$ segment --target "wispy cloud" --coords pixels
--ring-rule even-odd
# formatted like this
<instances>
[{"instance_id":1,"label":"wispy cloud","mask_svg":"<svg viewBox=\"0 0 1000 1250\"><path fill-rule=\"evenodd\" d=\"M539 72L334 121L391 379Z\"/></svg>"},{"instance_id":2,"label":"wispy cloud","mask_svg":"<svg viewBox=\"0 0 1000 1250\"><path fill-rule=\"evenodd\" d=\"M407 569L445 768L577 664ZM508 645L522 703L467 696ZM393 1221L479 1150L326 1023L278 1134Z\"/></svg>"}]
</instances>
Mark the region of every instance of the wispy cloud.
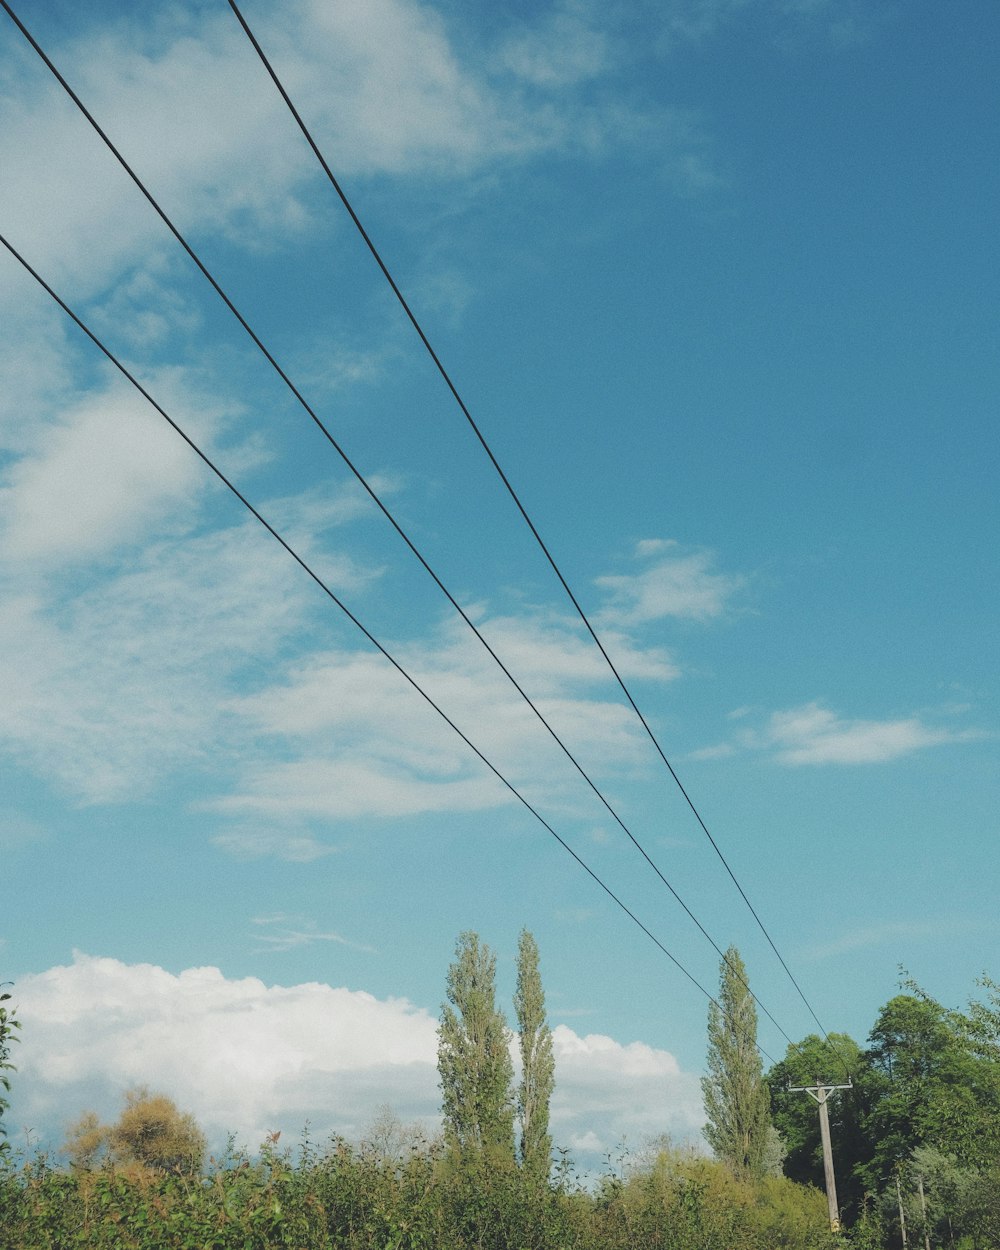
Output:
<instances>
[{"instance_id":1,"label":"wispy cloud","mask_svg":"<svg viewBox=\"0 0 1000 1250\"><path fill-rule=\"evenodd\" d=\"M537 158L555 150L601 151L630 141L652 146L679 169L692 159L704 164L703 146L670 110L630 107L619 88L594 99L583 89L594 80L621 85L599 8L571 2L535 23L501 28L487 51L465 46L459 23L449 24L436 7L413 0L352 0L332 6L319 0L288 0L278 17L263 10L250 16L270 56L341 176L429 174L446 180ZM181 228L219 234L240 246L268 250L287 246L316 225L310 201L316 166L231 13L174 6L154 23L125 23L64 37L48 49L85 102ZM74 297L95 294L116 273L142 263L165 243L165 232L113 159L12 29L1 32L17 50L18 92L8 97L0 143L0 210L9 236ZM132 328L138 338L156 339L164 326L144 315Z\"/></svg>"},{"instance_id":2,"label":"wispy cloud","mask_svg":"<svg viewBox=\"0 0 1000 1250\"><path fill-rule=\"evenodd\" d=\"M6 470L0 492L0 555L7 560L50 561L104 556L116 547L141 541L156 520L183 504L189 509L204 482L204 470L187 446L130 386L115 382L62 412L58 420L41 428L34 447Z\"/></svg>"},{"instance_id":3,"label":"wispy cloud","mask_svg":"<svg viewBox=\"0 0 1000 1250\"><path fill-rule=\"evenodd\" d=\"M502 38L497 55L499 65L521 79L540 87L564 86L599 77L606 73L614 57L613 44L609 31L601 26L601 12L583 0L563 0L550 10L542 10L539 19L532 25L525 23Z\"/></svg>"},{"instance_id":4,"label":"wispy cloud","mask_svg":"<svg viewBox=\"0 0 1000 1250\"><path fill-rule=\"evenodd\" d=\"M373 954L375 947L351 940L336 932L320 931L314 922L305 922L302 917L276 915L257 917L251 921L257 927L254 935L258 950L279 953L319 943L330 943Z\"/></svg>"},{"instance_id":5,"label":"wispy cloud","mask_svg":"<svg viewBox=\"0 0 1000 1250\"><path fill-rule=\"evenodd\" d=\"M803 952L805 959L820 960L867 949L882 947L894 947L900 950L904 945L925 940L944 941L950 938L968 938L970 934L993 932L997 925L976 918L951 916L912 920L889 921L847 930L835 939L806 948Z\"/></svg>"},{"instance_id":6,"label":"wispy cloud","mask_svg":"<svg viewBox=\"0 0 1000 1250\"><path fill-rule=\"evenodd\" d=\"M233 791L212 801L213 810L239 818L349 819L411 815L435 811L481 811L517 801L383 658L367 651L343 651L319 653L297 664L284 679L253 695L231 701L229 710L267 740L286 744L278 758L248 767ZM562 810L586 802L573 770L535 716L463 624L447 616L426 639L390 646L407 669L508 778L524 792ZM599 767L602 777L627 773L647 758L635 720L618 700L598 696L591 688L599 683L611 687L610 675L567 617L529 613L520 618L480 616L479 626L584 766ZM674 668L654 650L645 655L630 645L623 663L666 681Z\"/></svg>"},{"instance_id":7,"label":"wispy cloud","mask_svg":"<svg viewBox=\"0 0 1000 1250\"><path fill-rule=\"evenodd\" d=\"M637 573L606 575L596 579L596 585L606 592L608 599L598 616L602 621L632 627L669 617L705 621L721 616L746 581L740 576L715 572L713 554L704 551L686 552L674 540L643 540L636 546L635 559L641 566Z\"/></svg>"},{"instance_id":8,"label":"wispy cloud","mask_svg":"<svg viewBox=\"0 0 1000 1250\"><path fill-rule=\"evenodd\" d=\"M264 858L274 858L295 863L308 863L338 852L339 847L323 841L309 832L294 824L289 828L286 820L280 824L254 827L239 826L229 827L211 837L212 844L237 859L248 860Z\"/></svg>"},{"instance_id":9,"label":"wispy cloud","mask_svg":"<svg viewBox=\"0 0 1000 1250\"><path fill-rule=\"evenodd\" d=\"M779 763L794 767L814 765L859 765L889 762L934 746L976 740L982 736L979 732L930 724L923 714L882 720L844 717L815 701L773 713L757 728L749 724L751 709L742 708L730 717L743 725L732 739L689 752L690 759L705 760L728 757L740 750L766 751Z\"/></svg>"},{"instance_id":10,"label":"wispy cloud","mask_svg":"<svg viewBox=\"0 0 1000 1250\"><path fill-rule=\"evenodd\" d=\"M663 28L671 38L692 41L705 40L746 14L752 14L758 24L778 46L784 47L807 35L826 40L837 46L850 46L867 40L874 21L879 20L878 6L862 0L669 0L660 7Z\"/></svg>"},{"instance_id":11,"label":"wispy cloud","mask_svg":"<svg viewBox=\"0 0 1000 1250\"><path fill-rule=\"evenodd\" d=\"M877 763L897 759L928 747L955 740L961 736L953 731L929 726L918 717L884 720L846 719L814 702L800 707L773 713L764 732L765 742L775 751L778 761L788 765Z\"/></svg>"},{"instance_id":12,"label":"wispy cloud","mask_svg":"<svg viewBox=\"0 0 1000 1250\"><path fill-rule=\"evenodd\" d=\"M202 533L181 532L148 539L144 550L73 595L66 593L65 578L54 575L25 590L0 564L0 583L12 587L0 602L0 668L5 694L0 746L86 802L106 802L147 792L178 764L198 768L223 741L232 744L242 732L227 708L235 686L250 660L274 657L309 618L316 605L308 582L254 521ZM327 556L324 571L334 584L356 589L367 580L345 556Z\"/></svg>"}]
</instances>

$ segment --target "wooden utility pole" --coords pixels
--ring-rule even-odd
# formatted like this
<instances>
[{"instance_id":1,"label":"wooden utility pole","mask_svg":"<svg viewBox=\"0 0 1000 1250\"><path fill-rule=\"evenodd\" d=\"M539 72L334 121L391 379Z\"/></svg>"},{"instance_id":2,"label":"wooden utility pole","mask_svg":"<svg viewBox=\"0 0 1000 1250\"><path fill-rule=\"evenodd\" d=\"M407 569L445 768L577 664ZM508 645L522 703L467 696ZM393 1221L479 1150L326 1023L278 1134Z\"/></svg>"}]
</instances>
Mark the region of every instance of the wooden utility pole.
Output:
<instances>
[{"instance_id":1,"label":"wooden utility pole","mask_svg":"<svg viewBox=\"0 0 1000 1250\"><path fill-rule=\"evenodd\" d=\"M805 1092L818 1104L821 1138L823 1150L825 1183L831 1229L838 1232L840 1226L839 1215L827 1103L830 1094L835 1090L852 1088L852 1084L825 1084L818 1081L813 1087L789 1087L789 1092Z\"/></svg>"}]
</instances>

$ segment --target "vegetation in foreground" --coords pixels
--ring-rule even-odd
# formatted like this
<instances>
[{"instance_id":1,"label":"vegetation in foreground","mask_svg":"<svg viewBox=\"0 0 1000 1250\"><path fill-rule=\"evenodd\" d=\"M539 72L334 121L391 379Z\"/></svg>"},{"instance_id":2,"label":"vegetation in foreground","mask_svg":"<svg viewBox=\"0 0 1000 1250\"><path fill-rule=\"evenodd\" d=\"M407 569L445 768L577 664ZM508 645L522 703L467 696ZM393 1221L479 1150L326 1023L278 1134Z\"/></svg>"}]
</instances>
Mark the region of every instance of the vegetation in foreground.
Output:
<instances>
[{"instance_id":1,"label":"vegetation in foreground","mask_svg":"<svg viewBox=\"0 0 1000 1250\"><path fill-rule=\"evenodd\" d=\"M824 1199L817 1191L779 1177L755 1184L738 1180L723 1163L667 1148L586 1190L567 1173L541 1183L530 1169L487 1162L457 1164L444 1142L409 1142L396 1151L372 1140L357 1147L336 1139L320 1151L305 1143L294 1156L269 1141L256 1159L232 1152L195 1169L182 1164L164 1167L118 1155L93 1168L54 1169L42 1156L21 1164L10 1159L0 1172L0 1247L4 1250L69 1250L72 1246L112 1250L252 1250L257 1247L294 1247L300 1250L543 1250L574 1247L578 1250L764 1250L831 1250L837 1243L826 1227Z\"/></svg>"}]
</instances>

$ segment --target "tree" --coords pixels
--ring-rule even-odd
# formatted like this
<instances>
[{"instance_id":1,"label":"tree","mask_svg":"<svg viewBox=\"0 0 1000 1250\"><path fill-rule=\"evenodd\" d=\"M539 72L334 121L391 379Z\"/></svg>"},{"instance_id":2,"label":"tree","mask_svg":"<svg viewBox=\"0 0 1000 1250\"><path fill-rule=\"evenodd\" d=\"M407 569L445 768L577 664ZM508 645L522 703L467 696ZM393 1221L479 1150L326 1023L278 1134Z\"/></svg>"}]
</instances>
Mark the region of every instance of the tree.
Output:
<instances>
[{"instance_id":1,"label":"tree","mask_svg":"<svg viewBox=\"0 0 1000 1250\"><path fill-rule=\"evenodd\" d=\"M7 1130L2 1122L4 1113L9 1108L9 1101L5 1096L10 1090L10 1080L7 1073L16 1070L15 1065L10 1061L11 1043L18 1040L17 1033L20 1026L13 1009L8 1009L2 1005L10 1000L11 996L8 992L0 992L0 1153L6 1148Z\"/></svg>"},{"instance_id":2,"label":"tree","mask_svg":"<svg viewBox=\"0 0 1000 1250\"><path fill-rule=\"evenodd\" d=\"M95 1113L86 1112L70 1130L64 1151L75 1166L91 1168L99 1156L106 1155L118 1163L136 1164L158 1171L177 1171L190 1174L200 1169L205 1150L205 1139L192 1115L181 1111L168 1096L139 1087L126 1092L124 1107L115 1125L101 1125Z\"/></svg>"},{"instance_id":3,"label":"tree","mask_svg":"<svg viewBox=\"0 0 1000 1250\"><path fill-rule=\"evenodd\" d=\"M523 929L519 938L515 1008L519 1037L522 1072L517 1101L517 1110L520 1123L520 1161L526 1173L547 1181L551 1163L552 1139L549 1133L549 1106L554 1084L554 1061L551 1030L546 1020L544 996L538 965L539 959L538 947L532 935Z\"/></svg>"},{"instance_id":4,"label":"tree","mask_svg":"<svg viewBox=\"0 0 1000 1250\"><path fill-rule=\"evenodd\" d=\"M867 1055L872 1095L867 1127L876 1146L872 1180L885 1182L919 1146L925 1145L954 1156L962 1166L986 1166L996 1157L996 1123L1000 1109L997 1064L986 1054L979 1053L970 1041L967 1019L959 1012L948 1009L913 985L914 993L897 995L882 1008L872 1030Z\"/></svg>"},{"instance_id":5,"label":"tree","mask_svg":"<svg viewBox=\"0 0 1000 1250\"><path fill-rule=\"evenodd\" d=\"M787 1088L807 1086L825 1080L843 1084L849 1071L855 1088L838 1091L827 1101L840 1210L851 1224L860 1215L865 1191L854 1169L871 1158L871 1147L860 1123L866 1086L861 1048L847 1034L833 1033L824 1038L813 1033L797 1043L789 1044L784 1058L772 1067L767 1077L770 1092L772 1120L785 1145L784 1174L794 1181L824 1188L824 1171L819 1119L815 1102L801 1093L789 1093Z\"/></svg>"},{"instance_id":6,"label":"tree","mask_svg":"<svg viewBox=\"0 0 1000 1250\"><path fill-rule=\"evenodd\" d=\"M757 1025L756 1005L748 987L744 964L735 946L729 946L720 966L720 991L718 1000L710 1004L708 1019L708 1075L701 1079L707 1123L704 1129L706 1139L718 1158L726 1162L738 1177L758 1179L764 1175L770 1138L769 1091L763 1079L761 1057L756 1045Z\"/></svg>"},{"instance_id":7,"label":"tree","mask_svg":"<svg viewBox=\"0 0 1000 1250\"><path fill-rule=\"evenodd\" d=\"M451 1152L469 1158L477 1155L496 1165L511 1163L514 1155L512 1082L513 1068L509 1051L509 1034L505 1020L495 1004L495 956L474 932L463 932L456 943L456 957L447 974L447 1004L443 1005L438 1034L438 1065L446 1141Z\"/></svg>"}]
</instances>

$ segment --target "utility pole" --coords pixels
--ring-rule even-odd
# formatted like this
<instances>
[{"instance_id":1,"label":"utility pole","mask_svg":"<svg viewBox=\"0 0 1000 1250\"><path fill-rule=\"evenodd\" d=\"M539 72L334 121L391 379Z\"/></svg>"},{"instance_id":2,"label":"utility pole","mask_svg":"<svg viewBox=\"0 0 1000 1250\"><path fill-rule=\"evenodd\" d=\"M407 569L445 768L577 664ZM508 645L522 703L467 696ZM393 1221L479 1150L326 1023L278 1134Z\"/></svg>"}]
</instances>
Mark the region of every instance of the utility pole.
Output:
<instances>
[{"instance_id":1,"label":"utility pole","mask_svg":"<svg viewBox=\"0 0 1000 1250\"><path fill-rule=\"evenodd\" d=\"M836 1090L852 1088L852 1084L825 1084L818 1081L813 1087L788 1087L788 1092L805 1092L818 1104L820 1127L824 1161L824 1171L830 1223L832 1231L838 1231L840 1226L839 1215L827 1103L830 1094Z\"/></svg>"}]
</instances>

